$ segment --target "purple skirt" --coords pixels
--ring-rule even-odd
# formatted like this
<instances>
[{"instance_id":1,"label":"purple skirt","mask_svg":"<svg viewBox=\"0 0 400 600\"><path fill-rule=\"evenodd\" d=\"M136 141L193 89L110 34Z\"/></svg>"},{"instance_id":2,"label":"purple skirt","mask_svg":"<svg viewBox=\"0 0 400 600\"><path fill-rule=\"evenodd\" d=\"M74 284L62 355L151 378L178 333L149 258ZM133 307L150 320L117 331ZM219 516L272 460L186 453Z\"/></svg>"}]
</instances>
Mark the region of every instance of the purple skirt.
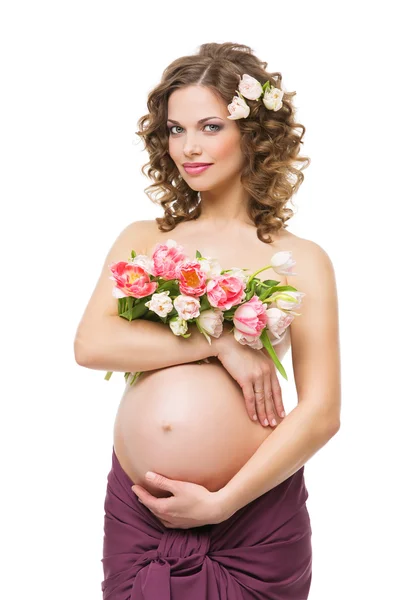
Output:
<instances>
[{"instance_id":1,"label":"purple skirt","mask_svg":"<svg viewBox=\"0 0 400 600\"><path fill-rule=\"evenodd\" d=\"M104 600L307 600L310 590L312 571L311 525L306 503L308 495L304 479L304 466L282 483L243 507L223 522L189 529L167 529L139 500L130 488L134 483L122 468L113 449L111 470L108 475L105 501L103 559L104 579L101 584Z\"/></svg>"}]
</instances>

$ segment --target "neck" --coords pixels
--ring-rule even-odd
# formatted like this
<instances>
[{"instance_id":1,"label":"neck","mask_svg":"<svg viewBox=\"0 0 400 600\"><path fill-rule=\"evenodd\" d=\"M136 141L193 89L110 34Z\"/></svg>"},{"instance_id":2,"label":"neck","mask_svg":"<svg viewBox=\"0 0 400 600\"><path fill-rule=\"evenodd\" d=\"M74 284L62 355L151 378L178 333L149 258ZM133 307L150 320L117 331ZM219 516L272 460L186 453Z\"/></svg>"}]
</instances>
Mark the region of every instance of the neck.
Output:
<instances>
[{"instance_id":1,"label":"neck","mask_svg":"<svg viewBox=\"0 0 400 600\"><path fill-rule=\"evenodd\" d=\"M198 220L216 227L225 227L233 225L249 225L254 227L254 223L250 219L247 214L246 210L249 200L249 196L242 187L237 187L224 190L214 189L200 192L201 210L201 214Z\"/></svg>"}]
</instances>

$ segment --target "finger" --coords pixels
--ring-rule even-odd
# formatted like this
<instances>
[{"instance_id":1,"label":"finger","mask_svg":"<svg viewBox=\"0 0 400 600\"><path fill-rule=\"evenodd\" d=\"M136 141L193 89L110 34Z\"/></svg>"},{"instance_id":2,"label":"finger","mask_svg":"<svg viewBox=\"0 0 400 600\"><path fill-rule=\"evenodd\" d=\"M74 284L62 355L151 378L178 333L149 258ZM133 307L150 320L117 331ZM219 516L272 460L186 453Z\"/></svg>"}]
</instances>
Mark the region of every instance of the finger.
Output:
<instances>
[{"instance_id":1,"label":"finger","mask_svg":"<svg viewBox=\"0 0 400 600\"><path fill-rule=\"evenodd\" d=\"M160 474L149 471L148 470L145 474L146 480L154 486L154 487L174 493L176 492L176 484L175 480L170 479Z\"/></svg>"},{"instance_id":2,"label":"finger","mask_svg":"<svg viewBox=\"0 0 400 600\"><path fill-rule=\"evenodd\" d=\"M282 397L281 388L278 378L274 370L271 370L271 384L274 404L276 412L281 418L285 418L285 414Z\"/></svg>"},{"instance_id":3,"label":"finger","mask_svg":"<svg viewBox=\"0 0 400 600\"><path fill-rule=\"evenodd\" d=\"M142 487L137 484L135 484L131 486L131 488L136 497L137 497L138 501L143 503L143 497L146 495L150 496L149 492Z\"/></svg>"},{"instance_id":4,"label":"finger","mask_svg":"<svg viewBox=\"0 0 400 600\"><path fill-rule=\"evenodd\" d=\"M257 413L255 405L255 397L253 385L252 381L247 381L242 385L242 389L244 397L246 409L251 420L256 421L257 419Z\"/></svg>"},{"instance_id":5,"label":"finger","mask_svg":"<svg viewBox=\"0 0 400 600\"><path fill-rule=\"evenodd\" d=\"M139 489L136 484L136 486L135 486L130 487L136 496L138 501L144 505L151 510L151 506L152 500L155 500L155 497L150 494L147 490L141 488Z\"/></svg>"},{"instance_id":6,"label":"finger","mask_svg":"<svg viewBox=\"0 0 400 600\"><path fill-rule=\"evenodd\" d=\"M160 498L156 497L151 494L144 488L135 485L130 487L136 495L139 501L154 514L159 518L161 515L165 515L169 507L165 501L169 498Z\"/></svg>"},{"instance_id":7,"label":"finger","mask_svg":"<svg viewBox=\"0 0 400 600\"><path fill-rule=\"evenodd\" d=\"M175 526L170 522L159 518L159 521L167 528L172 528Z\"/></svg>"},{"instance_id":8,"label":"finger","mask_svg":"<svg viewBox=\"0 0 400 600\"><path fill-rule=\"evenodd\" d=\"M265 397L264 399L268 422L273 427L277 425L276 416L274 412L274 407L273 394L271 384L271 374L269 369L265 374L264 381L264 389Z\"/></svg>"},{"instance_id":9,"label":"finger","mask_svg":"<svg viewBox=\"0 0 400 600\"><path fill-rule=\"evenodd\" d=\"M268 421L266 412L265 401L265 396L264 375L259 375L261 376L257 377L254 383L255 405L259 421L264 427L268 425Z\"/></svg>"}]
</instances>

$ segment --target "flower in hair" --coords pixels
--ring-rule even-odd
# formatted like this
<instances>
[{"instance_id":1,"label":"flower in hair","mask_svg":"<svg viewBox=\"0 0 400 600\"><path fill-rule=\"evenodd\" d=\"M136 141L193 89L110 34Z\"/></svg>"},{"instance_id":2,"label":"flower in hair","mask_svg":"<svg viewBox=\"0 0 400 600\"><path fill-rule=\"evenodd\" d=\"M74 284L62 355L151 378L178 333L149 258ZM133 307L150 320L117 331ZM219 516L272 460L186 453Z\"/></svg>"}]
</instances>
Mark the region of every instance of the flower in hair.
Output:
<instances>
[{"instance_id":1,"label":"flower in hair","mask_svg":"<svg viewBox=\"0 0 400 600\"><path fill-rule=\"evenodd\" d=\"M263 102L266 108L270 110L276 111L283 107L282 99L284 91L272 86L272 88L266 92L264 94L263 98Z\"/></svg>"},{"instance_id":2,"label":"flower in hair","mask_svg":"<svg viewBox=\"0 0 400 600\"><path fill-rule=\"evenodd\" d=\"M231 114L231 116L226 117L229 119L234 119L247 118L250 112L250 108L242 97L238 96L233 96L232 103L228 105L228 109Z\"/></svg>"},{"instance_id":3,"label":"flower in hair","mask_svg":"<svg viewBox=\"0 0 400 600\"><path fill-rule=\"evenodd\" d=\"M244 74L239 84L239 90L245 98L253 100L258 100L261 95L262 95L263 91L262 85L260 84L258 80L247 74Z\"/></svg>"},{"instance_id":4,"label":"flower in hair","mask_svg":"<svg viewBox=\"0 0 400 600\"><path fill-rule=\"evenodd\" d=\"M234 120L242 118L247 118L250 112L250 108L245 101L245 98L252 100L257 100L262 99L264 105L267 109L276 111L283 107L282 99L284 91L271 85L269 81L261 85L259 81L247 74L244 74L239 84L239 90L236 90L238 96L234 96L228 108L231 115L226 118Z\"/></svg>"}]
</instances>

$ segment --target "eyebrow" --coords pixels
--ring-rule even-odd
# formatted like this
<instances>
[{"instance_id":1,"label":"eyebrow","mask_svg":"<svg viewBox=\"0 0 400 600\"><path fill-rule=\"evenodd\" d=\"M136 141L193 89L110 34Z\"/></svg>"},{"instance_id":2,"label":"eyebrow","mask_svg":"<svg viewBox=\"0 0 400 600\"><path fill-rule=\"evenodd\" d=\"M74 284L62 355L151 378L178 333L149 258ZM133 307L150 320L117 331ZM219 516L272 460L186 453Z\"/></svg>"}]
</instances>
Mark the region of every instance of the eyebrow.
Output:
<instances>
[{"instance_id":1,"label":"eyebrow","mask_svg":"<svg viewBox=\"0 0 400 600\"><path fill-rule=\"evenodd\" d=\"M222 118L215 116L211 116L199 120L198 123L199 124L200 124L210 119L216 118L222 120L223 120ZM171 119L167 119L167 122L176 123L174 124L179 124L179 122Z\"/></svg>"}]
</instances>

